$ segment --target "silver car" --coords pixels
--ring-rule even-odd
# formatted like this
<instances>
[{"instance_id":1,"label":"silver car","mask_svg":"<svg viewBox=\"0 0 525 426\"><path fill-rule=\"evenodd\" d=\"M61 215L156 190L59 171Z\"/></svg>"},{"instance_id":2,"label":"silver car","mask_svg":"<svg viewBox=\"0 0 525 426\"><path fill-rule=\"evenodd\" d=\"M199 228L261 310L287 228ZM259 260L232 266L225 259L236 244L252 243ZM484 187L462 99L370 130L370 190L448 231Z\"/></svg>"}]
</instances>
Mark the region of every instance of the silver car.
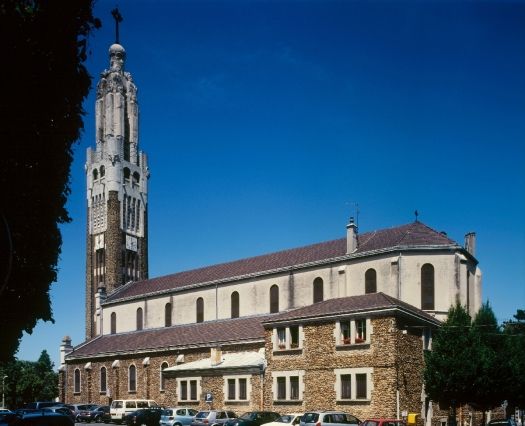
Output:
<instances>
[{"instance_id":1,"label":"silver car","mask_svg":"<svg viewBox=\"0 0 525 426\"><path fill-rule=\"evenodd\" d=\"M227 421L233 419L237 418L237 416L234 412L230 411L220 410L205 410L198 412L190 426L208 426L221 425Z\"/></svg>"},{"instance_id":2,"label":"silver car","mask_svg":"<svg viewBox=\"0 0 525 426\"><path fill-rule=\"evenodd\" d=\"M300 426L331 426L354 425L359 425L360 421L357 417L340 411L315 411L311 412L306 412L301 419Z\"/></svg>"},{"instance_id":3,"label":"silver car","mask_svg":"<svg viewBox=\"0 0 525 426\"><path fill-rule=\"evenodd\" d=\"M160 426L189 426L192 422L195 416L198 412L192 408L182 407L175 407L171 408L166 408L162 410L160 420L159 422Z\"/></svg>"}]
</instances>

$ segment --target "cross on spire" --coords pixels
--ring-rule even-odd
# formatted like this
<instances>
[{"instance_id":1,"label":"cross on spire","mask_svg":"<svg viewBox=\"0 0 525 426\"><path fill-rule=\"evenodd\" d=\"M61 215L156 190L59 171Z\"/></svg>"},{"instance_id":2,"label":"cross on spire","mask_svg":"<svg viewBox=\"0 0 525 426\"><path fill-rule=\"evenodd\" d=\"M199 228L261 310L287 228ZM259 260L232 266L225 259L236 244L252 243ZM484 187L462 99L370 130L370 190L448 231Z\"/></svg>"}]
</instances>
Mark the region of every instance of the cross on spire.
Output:
<instances>
[{"instance_id":1,"label":"cross on spire","mask_svg":"<svg viewBox=\"0 0 525 426\"><path fill-rule=\"evenodd\" d=\"M119 11L117 7L110 12L115 20L116 30L116 39L115 43L117 44L121 44L119 42L119 23L123 20L122 16Z\"/></svg>"}]
</instances>

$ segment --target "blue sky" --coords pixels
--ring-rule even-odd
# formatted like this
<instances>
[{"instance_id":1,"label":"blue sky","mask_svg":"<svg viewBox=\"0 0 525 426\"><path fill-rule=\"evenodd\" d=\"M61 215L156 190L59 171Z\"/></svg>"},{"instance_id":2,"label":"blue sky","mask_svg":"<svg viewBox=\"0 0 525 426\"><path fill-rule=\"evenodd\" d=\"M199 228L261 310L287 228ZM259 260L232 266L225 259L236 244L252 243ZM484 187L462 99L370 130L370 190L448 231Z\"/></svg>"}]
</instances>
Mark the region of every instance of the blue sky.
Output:
<instances>
[{"instance_id":1,"label":"blue sky","mask_svg":"<svg viewBox=\"0 0 525 426\"><path fill-rule=\"evenodd\" d=\"M518 308L525 308L525 2L384 1L225 1L151 1L128 0L119 4L123 18L119 38L127 53L126 67L139 89L141 149L148 154L151 172L149 199L150 277L341 237L358 202L360 232L395 226L413 221L416 208L423 222L462 243L466 232L477 232L477 254L483 274L483 301L489 300L499 321L511 318ZM63 336L70 335L75 346L84 340L85 254L85 149L94 145L94 93L85 102L85 131L76 148L71 178L72 192L67 205L74 222L62 227L64 240L58 281L51 291L55 324L41 323L23 339L17 358L35 361L45 348L58 367L58 347ZM114 42L114 26L110 13L116 2L99 0L94 11L104 26L91 37L88 67L96 83L100 72L108 66L107 48Z\"/></svg>"}]
</instances>

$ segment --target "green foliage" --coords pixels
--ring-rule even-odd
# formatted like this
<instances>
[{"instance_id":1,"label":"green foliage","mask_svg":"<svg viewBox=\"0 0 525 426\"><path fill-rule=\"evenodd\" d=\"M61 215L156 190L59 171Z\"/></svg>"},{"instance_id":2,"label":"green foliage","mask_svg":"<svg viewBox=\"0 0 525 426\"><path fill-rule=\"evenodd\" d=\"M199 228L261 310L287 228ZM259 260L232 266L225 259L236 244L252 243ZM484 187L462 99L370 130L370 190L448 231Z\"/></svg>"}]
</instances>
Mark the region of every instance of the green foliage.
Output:
<instances>
[{"instance_id":1,"label":"green foliage","mask_svg":"<svg viewBox=\"0 0 525 426\"><path fill-rule=\"evenodd\" d=\"M434 337L432 351L425 354L426 364L424 374L426 392L431 399L447 407L453 404L469 404L480 410L485 411L497 407L505 400L520 406L525 404L524 394L525 368L525 329L518 326L521 320L505 323L505 333L502 332L492 309L487 301L480 309L472 322L465 309L458 304L449 310L448 318ZM516 319L523 317L523 311L517 311ZM521 332L521 338L515 338Z\"/></svg>"},{"instance_id":2,"label":"green foliage","mask_svg":"<svg viewBox=\"0 0 525 426\"><path fill-rule=\"evenodd\" d=\"M23 331L31 333L38 320L53 321L49 295L50 285L57 279L57 265L61 248L60 224L70 221L65 203L70 191L69 174L72 157L72 146L83 128L82 103L90 88L91 78L82 62L86 59L87 38L90 32L101 24L92 15L92 0L59 1L43 0L3 0L0 5L0 44L3 60L0 77L1 86L0 107L0 139L2 143L2 154L0 158L0 181L3 185L2 202L0 206L0 343L0 362L12 360L17 350Z\"/></svg>"},{"instance_id":3,"label":"green foliage","mask_svg":"<svg viewBox=\"0 0 525 426\"><path fill-rule=\"evenodd\" d=\"M451 405L453 400L457 404L463 404L468 402L473 392L473 387L476 371L471 362L475 353L470 332L471 318L467 311L459 304L449 310L447 319L433 338L432 350L425 354L426 367L424 372L425 388L430 399L437 401L442 405L447 406Z\"/></svg>"},{"instance_id":4,"label":"green foliage","mask_svg":"<svg viewBox=\"0 0 525 426\"><path fill-rule=\"evenodd\" d=\"M35 401L45 401L52 400L58 396L58 374L53 371L54 367L46 350L43 350L37 362L15 360L8 363L0 369L0 374L9 376L5 380L5 394L6 406L13 409L22 407L24 403Z\"/></svg>"},{"instance_id":5,"label":"green foliage","mask_svg":"<svg viewBox=\"0 0 525 426\"><path fill-rule=\"evenodd\" d=\"M525 320L525 310L518 309L514 316L515 320L504 322L504 332L506 337L505 342L504 352L507 357L510 371L509 375L508 386L509 404L521 407L525 407Z\"/></svg>"}]
</instances>

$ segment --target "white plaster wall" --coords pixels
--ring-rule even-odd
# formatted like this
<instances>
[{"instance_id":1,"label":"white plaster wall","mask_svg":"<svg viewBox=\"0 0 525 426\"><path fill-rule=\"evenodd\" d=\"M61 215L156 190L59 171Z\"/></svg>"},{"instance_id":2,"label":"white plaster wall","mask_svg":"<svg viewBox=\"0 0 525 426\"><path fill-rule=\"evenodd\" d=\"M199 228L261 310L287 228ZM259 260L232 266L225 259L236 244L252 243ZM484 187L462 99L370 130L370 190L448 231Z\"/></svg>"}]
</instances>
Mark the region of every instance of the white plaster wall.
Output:
<instances>
[{"instance_id":1,"label":"white plaster wall","mask_svg":"<svg viewBox=\"0 0 525 426\"><path fill-rule=\"evenodd\" d=\"M269 313L270 307L270 289L274 284L279 287L279 311L313 304L313 282L318 277L323 279L324 300L340 297L364 294L365 288L365 272L370 268L375 268L377 276L377 291L398 298L419 308L421 307L421 268L426 262L434 265L435 301L435 315L442 320L450 307L459 295L461 302L466 302L467 268L471 270L469 295L471 308L475 312L481 305L481 272L468 261L459 263L455 253L433 252L425 253L421 252L411 253L404 252L401 256L397 253L365 259L353 259L343 264L315 267L300 271L294 271L291 277L289 270L270 277L262 277L182 292L148 298L146 306L144 301L135 301L115 306L104 307L104 333L110 333L110 313L114 310L117 314L117 332L132 331L136 329L136 310L140 305L146 314L144 327L153 328L164 327L164 308L166 303L172 302L172 325L196 323L196 299L202 297L204 301L204 321L231 318L231 295L235 290L239 293L241 317ZM456 282L459 278L459 290Z\"/></svg>"}]
</instances>

